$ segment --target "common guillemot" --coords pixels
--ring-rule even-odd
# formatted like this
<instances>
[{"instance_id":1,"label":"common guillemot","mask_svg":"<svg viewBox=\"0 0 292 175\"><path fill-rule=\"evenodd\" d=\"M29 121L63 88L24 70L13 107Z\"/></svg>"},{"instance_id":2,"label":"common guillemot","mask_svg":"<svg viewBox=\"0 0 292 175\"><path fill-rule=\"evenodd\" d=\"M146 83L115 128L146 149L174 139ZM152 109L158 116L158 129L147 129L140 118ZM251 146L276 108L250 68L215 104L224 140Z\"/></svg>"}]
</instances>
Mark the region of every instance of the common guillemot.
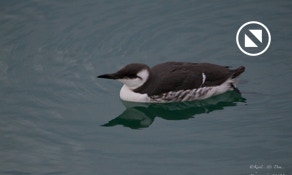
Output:
<instances>
[{"instance_id":1,"label":"common guillemot","mask_svg":"<svg viewBox=\"0 0 292 175\"><path fill-rule=\"evenodd\" d=\"M125 101L149 103L182 102L185 101L201 100L233 90L237 90L236 85L238 76L245 71L245 67L241 66L236 69L231 69L227 66L223 66L207 63L172 62L166 62L157 65L151 68L145 64L135 63L129 64L120 70L114 73L99 75L98 78L102 78L118 80L124 84L120 91L120 98Z\"/></svg>"}]
</instances>

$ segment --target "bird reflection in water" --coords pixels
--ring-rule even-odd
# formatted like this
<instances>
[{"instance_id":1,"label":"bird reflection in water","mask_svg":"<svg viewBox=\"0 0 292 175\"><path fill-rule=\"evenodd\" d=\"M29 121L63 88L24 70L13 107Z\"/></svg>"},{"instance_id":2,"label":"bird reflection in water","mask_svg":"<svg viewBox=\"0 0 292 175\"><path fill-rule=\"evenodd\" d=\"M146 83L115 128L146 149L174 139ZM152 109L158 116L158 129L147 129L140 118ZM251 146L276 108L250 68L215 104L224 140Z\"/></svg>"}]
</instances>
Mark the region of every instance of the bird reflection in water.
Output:
<instances>
[{"instance_id":1,"label":"bird reflection in water","mask_svg":"<svg viewBox=\"0 0 292 175\"><path fill-rule=\"evenodd\" d=\"M108 127L113 126L120 125L134 129L139 129L148 127L153 123L155 118L158 117L162 118L166 120L184 120L192 118L196 115L205 113L209 113L218 110L222 110L226 107L237 106L238 103L245 103L246 99L241 96L241 94L235 91L231 91L226 93L203 100L189 102L169 103L137 103L122 101L126 108L125 111L118 116L102 126Z\"/></svg>"}]
</instances>

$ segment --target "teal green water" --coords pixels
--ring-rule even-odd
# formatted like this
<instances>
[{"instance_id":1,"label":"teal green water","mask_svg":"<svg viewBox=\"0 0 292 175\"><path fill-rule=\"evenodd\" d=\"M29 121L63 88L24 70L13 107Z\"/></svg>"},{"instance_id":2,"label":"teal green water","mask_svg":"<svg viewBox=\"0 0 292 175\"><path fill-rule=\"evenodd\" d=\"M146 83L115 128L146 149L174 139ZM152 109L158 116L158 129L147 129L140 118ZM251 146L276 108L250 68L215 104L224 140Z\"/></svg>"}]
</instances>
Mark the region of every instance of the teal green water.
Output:
<instances>
[{"instance_id":1,"label":"teal green water","mask_svg":"<svg viewBox=\"0 0 292 175\"><path fill-rule=\"evenodd\" d=\"M257 175L268 174L287 175L292 173L292 121L291 117L292 91L292 50L292 3L288 1L222 1L214 2L185 0L187 1L132 1L48 0L39 1L29 0L0 1L0 174L8 175L61 174L131 174L135 175L168 174L228 174ZM96 79L97 75L116 71L128 63L137 62L145 63L151 66L166 61L208 62L235 67L246 66L246 72L242 75L238 86L242 93L241 95L231 92L204 101L184 103L140 105L122 102L119 98L120 82ZM236 32L243 23L254 20L262 22L270 29L272 40L270 47L263 55L252 57L243 54L238 48L235 41Z\"/></svg>"}]
</instances>

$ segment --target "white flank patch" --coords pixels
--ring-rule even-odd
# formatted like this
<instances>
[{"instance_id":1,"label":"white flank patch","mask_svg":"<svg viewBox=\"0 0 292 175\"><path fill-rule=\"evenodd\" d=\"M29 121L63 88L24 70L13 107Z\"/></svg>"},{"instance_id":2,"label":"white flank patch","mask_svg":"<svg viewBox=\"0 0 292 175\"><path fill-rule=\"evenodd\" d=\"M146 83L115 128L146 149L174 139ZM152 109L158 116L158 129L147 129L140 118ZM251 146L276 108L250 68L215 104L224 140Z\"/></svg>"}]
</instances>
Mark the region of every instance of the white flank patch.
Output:
<instances>
[{"instance_id":1,"label":"white flank patch","mask_svg":"<svg viewBox=\"0 0 292 175\"><path fill-rule=\"evenodd\" d=\"M170 91L172 92L165 93L161 95L151 96L151 102L157 103L170 102L174 102L189 101L206 99L217 95L222 94L233 89L230 85L231 83L234 84L236 83L236 80L230 78L220 85L219 86L207 87L202 87L197 89L187 90L181 90L176 92Z\"/></svg>"},{"instance_id":2,"label":"white flank patch","mask_svg":"<svg viewBox=\"0 0 292 175\"><path fill-rule=\"evenodd\" d=\"M231 83L235 83L234 79L231 79L231 78L225 81L225 82L218 86L211 87L211 90L203 97L200 99L205 99L210 97L213 96L217 95L222 94L233 89L230 85Z\"/></svg>"},{"instance_id":3,"label":"white flank patch","mask_svg":"<svg viewBox=\"0 0 292 175\"><path fill-rule=\"evenodd\" d=\"M147 94L143 94L137 93L128 88L128 87L129 86L125 85L121 88L120 93L120 98L125 101L136 102L149 102L150 100L150 99Z\"/></svg>"},{"instance_id":4,"label":"white flank patch","mask_svg":"<svg viewBox=\"0 0 292 175\"><path fill-rule=\"evenodd\" d=\"M205 83L206 77L206 76L203 72L202 75L202 82L201 86Z\"/></svg>"},{"instance_id":5,"label":"white flank patch","mask_svg":"<svg viewBox=\"0 0 292 175\"><path fill-rule=\"evenodd\" d=\"M134 102L147 103L155 103L172 102L187 101L200 100L209 98L216 95L222 94L233 89L230 85L231 83L235 85L236 81L236 79L232 79L230 78L220 85L219 86L207 87L202 87L197 89L187 90L182 90L175 92L173 91L159 95L149 97L147 94L142 94L134 92L133 90L129 88L128 84L125 83L123 87L121 88L120 93L120 98L124 101ZM140 75L139 75L143 81L146 77L146 81L149 75L147 71L145 76L141 70ZM203 72L202 75L203 78L202 83L204 83L206 79L206 75ZM141 80L140 85L142 81Z\"/></svg>"}]
</instances>

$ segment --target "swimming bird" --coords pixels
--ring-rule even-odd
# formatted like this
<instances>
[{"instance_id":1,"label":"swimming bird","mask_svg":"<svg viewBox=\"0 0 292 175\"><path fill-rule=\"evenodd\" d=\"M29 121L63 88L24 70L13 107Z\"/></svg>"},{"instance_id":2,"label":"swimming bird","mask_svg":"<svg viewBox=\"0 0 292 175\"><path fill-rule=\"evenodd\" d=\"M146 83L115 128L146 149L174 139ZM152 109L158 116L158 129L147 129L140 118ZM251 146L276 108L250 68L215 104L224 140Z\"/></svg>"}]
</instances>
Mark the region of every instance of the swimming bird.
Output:
<instances>
[{"instance_id":1,"label":"swimming bird","mask_svg":"<svg viewBox=\"0 0 292 175\"><path fill-rule=\"evenodd\" d=\"M233 90L239 91L237 90L236 85L239 75L245 71L245 67L241 66L236 69L231 69L227 66L222 66L214 64L208 63L175 62L174 62L166 62L157 65L151 68L145 64L137 63L128 64L125 67L114 73L100 75L96 78L101 78L118 80L124 84L120 91L120 98L125 101L148 103L156 103L179 102L201 100Z\"/></svg>"}]
</instances>

